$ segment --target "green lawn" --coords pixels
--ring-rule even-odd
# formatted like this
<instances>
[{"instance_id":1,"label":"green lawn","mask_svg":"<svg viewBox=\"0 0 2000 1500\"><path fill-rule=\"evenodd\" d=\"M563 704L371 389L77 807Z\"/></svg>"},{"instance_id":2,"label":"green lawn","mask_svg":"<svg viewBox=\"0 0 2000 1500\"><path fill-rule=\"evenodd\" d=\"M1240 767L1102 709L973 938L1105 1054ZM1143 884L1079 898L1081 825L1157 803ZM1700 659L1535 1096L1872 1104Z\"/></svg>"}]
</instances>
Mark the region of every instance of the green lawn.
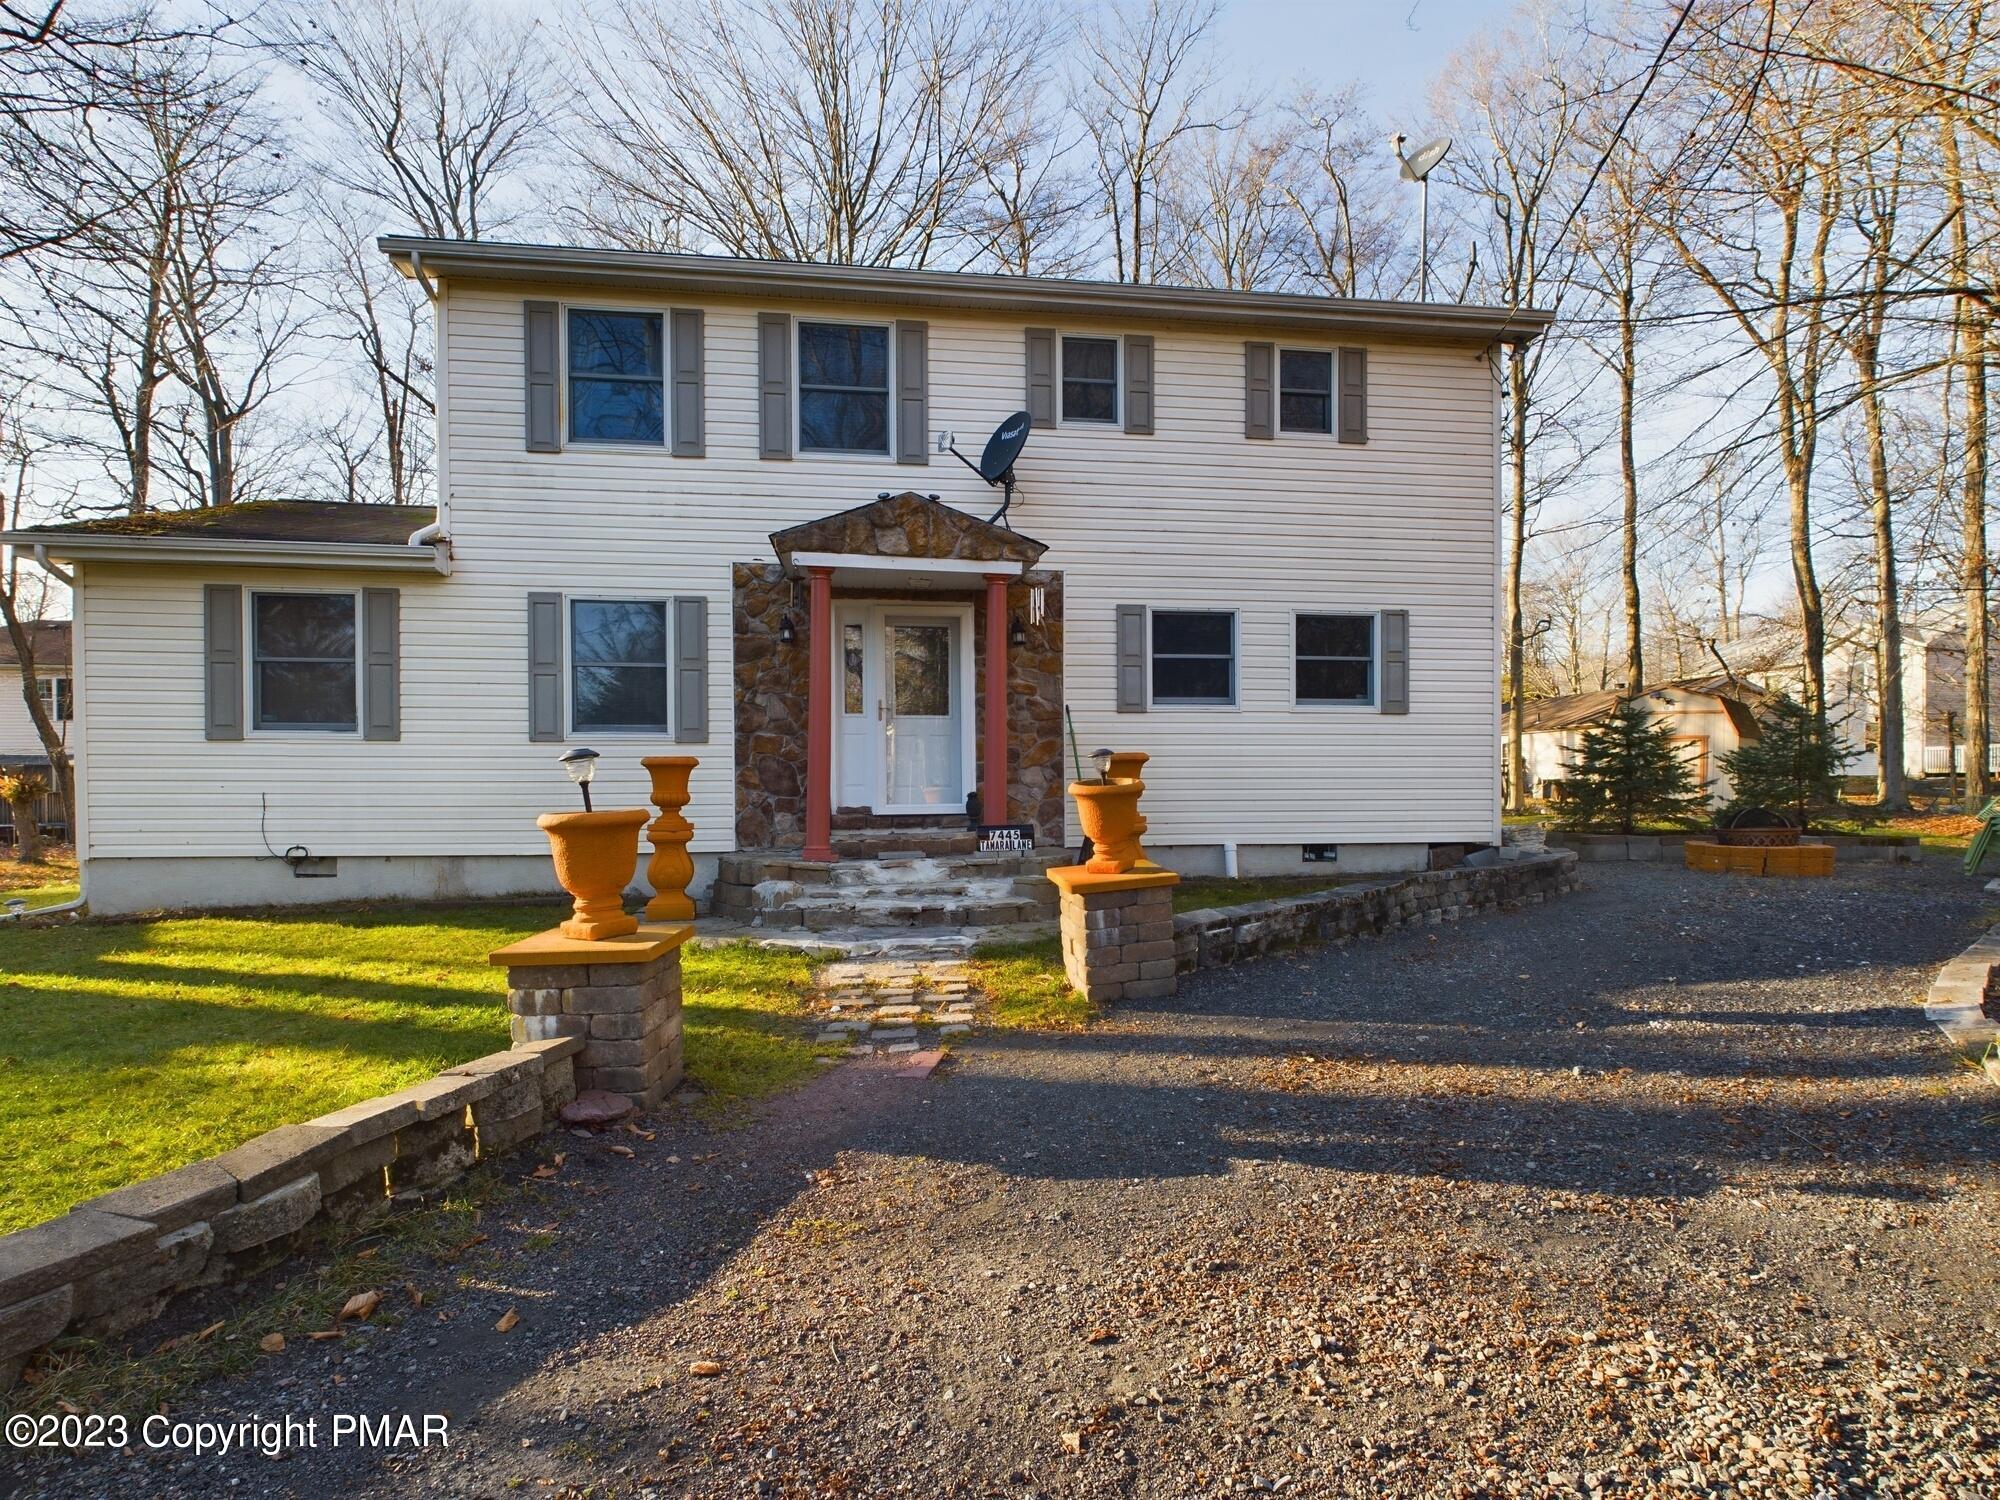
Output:
<instances>
[{"instance_id":1,"label":"green lawn","mask_svg":"<svg viewBox=\"0 0 2000 1500\"><path fill-rule=\"evenodd\" d=\"M1219 877L1187 877L1173 890L1173 908L1176 913L1238 905L1306 894L1330 889L1343 883L1339 876Z\"/></svg>"},{"instance_id":2,"label":"green lawn","mask_svg":"<svg viewBox=\"0 0 2000 1500\"><path fill-rule=\"evenodd\" d=\"M40 1221L95 1193L225 1150L263 1131L421 1080L447 1066L508 1046L503 971L486 963L489 950L551 924L554 908L487 907L352 910L0 929L0 1140L7 1142L7 1170L0 1174L0 1232ZM812 964L807 957L734 945L684 950L684 1043L688 1078L714 1102L725 1104L797 1081L814 1071L816 1050L795 1022Z\"/></svg>"}]
</instances>

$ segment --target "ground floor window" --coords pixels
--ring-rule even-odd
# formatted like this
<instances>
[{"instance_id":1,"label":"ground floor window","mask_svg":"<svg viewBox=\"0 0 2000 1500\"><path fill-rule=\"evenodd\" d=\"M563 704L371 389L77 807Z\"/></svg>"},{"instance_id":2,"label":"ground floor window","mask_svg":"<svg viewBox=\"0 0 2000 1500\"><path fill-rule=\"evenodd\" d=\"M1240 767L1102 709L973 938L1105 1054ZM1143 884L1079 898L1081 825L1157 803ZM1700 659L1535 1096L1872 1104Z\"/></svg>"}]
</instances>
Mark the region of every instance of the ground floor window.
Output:
<instances>
[{"instance_id":1,"label":"ground floor window","mask_svg":"<svg viewBox=\"0 0 2000 1500\"><path fill-rule=\"evenodd\" d=\"M574 599L570 605L570 626L573 726L577 730L667 731L668 723L669 660L666 600Z\"/></svg>"},{"instance_id":2,"label":"ground floor window","mask_svg":"<svg viewBox=\"0 0 2000 1500\"><path fill-rule=\"evenodd\" d=\"M1154 610L1151 615L1151 701L1155 704L1233 704L1235 700L1236 617L1232 611L1186 611Z\"/></svg>"},{"instance_id":3,"label":"ground floor window","mask_svg":"<svg viewBox=\"0 0 2000 1500\"><path fill-rule=\"evenodd\" d=\"M1369 705L1374 701L1375 616L1366 614L1300 613L1295 618L1295 694L1297 703Z\"/></svg>"},{"instance_id":4,"label":"ground floor window","mask_svg":"<svg viewBox=\"0 0 2000 1500\"><path fill-rule=\"evenodd\" d=\"M351 592L325 593L283 592L252 594L253 723L258 730L354 731L358 726L356 598Z\"/></svg>"}]
</instances>

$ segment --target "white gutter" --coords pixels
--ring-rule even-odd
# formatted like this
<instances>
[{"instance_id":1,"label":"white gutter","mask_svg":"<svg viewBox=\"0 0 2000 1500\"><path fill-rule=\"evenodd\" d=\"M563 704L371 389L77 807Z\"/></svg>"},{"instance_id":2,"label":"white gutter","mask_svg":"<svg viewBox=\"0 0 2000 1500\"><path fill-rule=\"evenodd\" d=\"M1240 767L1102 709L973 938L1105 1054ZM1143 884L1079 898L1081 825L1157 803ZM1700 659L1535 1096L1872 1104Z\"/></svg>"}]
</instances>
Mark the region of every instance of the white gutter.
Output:
<instances>
[{"instance_id":1,"label":"white gutter","mask_svg":"<svg viewBox=\"0 0 2000 1500\"><path fill-rule=\"evenodd\" d=\"M33 555L37 564L47 573L72 589L76 588L74 576L51 561L46 543L37 543L33 549Z\"/></svg>"},{"instance_id":2,"label":"white gutter","mask_svg":"<svg viewBox=\"0 0 2000 1500\"><path fill-rule=\"evenodd\" d=\"M0 533L0 542L34 549L39 562L45 552L53 551L66 560L207 565L336 568L405 572L433 572L448 576L451 570L448 552L439 540L428 546L405 543L355 543L137 536L106 533L57 536L27 532Z\"/></svg>"}]
</instances>

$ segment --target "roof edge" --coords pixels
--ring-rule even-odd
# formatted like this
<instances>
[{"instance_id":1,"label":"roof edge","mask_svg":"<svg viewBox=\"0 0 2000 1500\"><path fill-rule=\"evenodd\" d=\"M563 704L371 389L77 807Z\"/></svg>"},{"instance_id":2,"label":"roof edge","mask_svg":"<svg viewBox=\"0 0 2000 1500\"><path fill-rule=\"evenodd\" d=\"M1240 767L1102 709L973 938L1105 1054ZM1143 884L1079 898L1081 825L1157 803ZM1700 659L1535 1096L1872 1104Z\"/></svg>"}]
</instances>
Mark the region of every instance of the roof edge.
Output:
<instances>
[{"instance_id":1,"label":"roof edge","mask_svg":"<svg viewBox=\"0 0 2000 1500\"><path fill-rule=\"evenodd\" d=\"M0 544L41 552L58 559L75 561L204 564L235 566L347 567L361 570L451 573L447 543L412 544L228 539L149 535L83 534L54 531L21 530L0 532Z\"/></svg>"},{"instance_id":2,"label":"roof edge","mask_svg":"<svg viewBox=\"0 0 2000 1500\"><path fill-rule=\"evenodd\" d=\"M377 247L408 276L420 264L426 274L477 280L529 281L559 278L595 285L817 300L892 301L905 306L953 307L1025 313L1168 318L1177 321L1370 333L1432 341L1529 343L1552 324L1555 315L1542 310L1086 281L980 273L921 270L485 241L466 241L392 235L379 237Z\"/></svg>"}]
</instances>

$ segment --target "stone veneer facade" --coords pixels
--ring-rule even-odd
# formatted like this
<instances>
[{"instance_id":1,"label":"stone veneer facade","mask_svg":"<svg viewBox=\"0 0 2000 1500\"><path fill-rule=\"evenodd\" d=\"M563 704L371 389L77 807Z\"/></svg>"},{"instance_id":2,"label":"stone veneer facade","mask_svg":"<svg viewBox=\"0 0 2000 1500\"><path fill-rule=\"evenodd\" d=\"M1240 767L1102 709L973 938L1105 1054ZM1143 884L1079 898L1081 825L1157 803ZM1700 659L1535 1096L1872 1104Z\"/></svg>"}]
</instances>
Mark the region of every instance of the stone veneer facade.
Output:
<instances>
[{"instance_id":1,"label":"stone veneer facade","mask_svg":"<svg viewBox=\"0 0 2000 1500\"><path fill-rule=\"evenodd\" d=\"M812 648L804 579L783 564L738 562L732 568L736 775L736 842L739 849L796 849L804 844L808 674ZM1025 644L1009 647L1007 736L1009 807L1006 821L1032 823L1038 842L1060 845L1064 835L1062 698L1063 590L1060 572L1030 569L1006 589L1009 619L1023 625ZM782 532L772 538L781 558L796 550L878 556L1026 561L1041 554L1040 544L920 496L907 493ZM974 581L962 590L912 592L834 587L833 598L974 603L972 643L975 690L971 727L983 723L985 632L980 586ZM789 613L796 634L791 645L779 641L780 625ZM1031 612L1031 595L1040 588L1040 619ZM961 810L941 809L945 820Z\"/></svg>"}]
</instances>

